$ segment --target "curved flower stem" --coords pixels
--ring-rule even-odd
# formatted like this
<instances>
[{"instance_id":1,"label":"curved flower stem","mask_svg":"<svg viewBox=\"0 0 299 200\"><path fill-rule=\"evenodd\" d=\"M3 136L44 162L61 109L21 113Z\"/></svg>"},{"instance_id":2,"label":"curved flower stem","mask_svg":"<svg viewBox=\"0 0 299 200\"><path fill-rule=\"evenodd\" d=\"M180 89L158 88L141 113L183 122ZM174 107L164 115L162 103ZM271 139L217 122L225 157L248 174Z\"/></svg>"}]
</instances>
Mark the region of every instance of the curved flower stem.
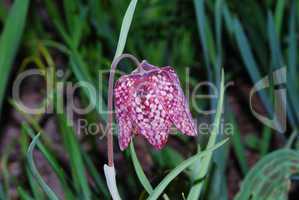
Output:
<instances>
[{"instance_id":1,"label":"curved flower stem","mask_svg":"<svg viewBox=\"0 0 299 200\"><path fill-rule=\"evenodd\" d=\"M113 133L112 129L113 117L113 91L115 72L116 68L119 63L122 59L127 58L131 59L136 66L139 67L140 65L140 63L138 59L134 56L130 54L123 54L113 60L111 67L109 78L108 98L108 132L107 139L108 159L108 164L111 168L114 164L113 157L114 152L113 151Z\"/></svg>"}]
</instances>

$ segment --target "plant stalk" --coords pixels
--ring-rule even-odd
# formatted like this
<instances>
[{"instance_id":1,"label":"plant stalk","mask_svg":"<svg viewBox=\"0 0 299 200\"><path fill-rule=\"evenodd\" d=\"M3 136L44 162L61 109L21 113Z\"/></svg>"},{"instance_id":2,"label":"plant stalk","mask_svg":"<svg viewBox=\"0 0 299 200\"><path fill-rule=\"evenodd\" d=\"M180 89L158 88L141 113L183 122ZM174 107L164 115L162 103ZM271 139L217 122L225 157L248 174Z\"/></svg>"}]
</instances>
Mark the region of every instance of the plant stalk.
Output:
<instances>
[{"instance_id":1,"label":"plant stalk","mask_svg":"<svg viewBox=\"0 0 299 200\"><path fill-rule=\"evenodd\" d=\"M134 64L138 67L140 66L140 63L138 59L134 56L130 54L122 54L113 61L111 65L111 68L109 76L109 80L108 97L108 132L107 139L108 159L108 164L110 167L114 166L114 160L113 141L113 133L112 129L113 117L113 93L114 83L115 71L117 67L117 66L122 59L128 58L132 60Z\"/></svg>"}]
</instances>

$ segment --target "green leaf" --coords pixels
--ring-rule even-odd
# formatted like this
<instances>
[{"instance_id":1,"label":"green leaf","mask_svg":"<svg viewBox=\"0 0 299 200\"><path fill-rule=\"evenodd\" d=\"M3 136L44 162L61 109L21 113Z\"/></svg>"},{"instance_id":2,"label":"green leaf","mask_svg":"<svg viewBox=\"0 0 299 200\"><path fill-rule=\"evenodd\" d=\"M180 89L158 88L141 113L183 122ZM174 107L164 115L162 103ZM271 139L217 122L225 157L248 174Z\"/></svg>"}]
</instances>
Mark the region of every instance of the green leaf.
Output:
<instances>
[{"instance_id":1,"label":"green leaf","mask_svg":"<svg viewBox=\"0 0 299 200\"><path fill-rule=\"evenodd\" d=\"M272 70L279 69L277 68L285 67L285 64L283 60L281 49L279 41L274 25L274 21L271 12L269 12L268 15L268 25L267 23L268 31L268 35L270 46L271 52L272 66ZM293 110L298 110L296 105L297 103L298 96L295 87L294 89L294 84L289 84L293 81L288 81L287 88L290 93L288 96L290 100L287 104L288 109L287 114L292 126L295 127L294 117ZM296 44L292 44L292 46L297 44L296 43L296 39L295 41L292 41ZM292 109L291 105L292 106L294 107ZM293 76L292 74L290 77Z\"/></svg>"},{"instance_id":2,"label":"green leaf","mask_svg":"<svg viewBox=\"0 0 299 200\"><path fill-rule=\"evenodd\" d=\"M130 28L131 23L133 18L134 13L137 2L137 0L132 0L129 5L126 12L124 17L123 20L119 37L118 42L117 48L116 51L114 58L115 59L121 55L122 54L125 47L126 42L128 33Z\"/></svg>"},{"instance_id":3,"label":"green leaf","mask_svg":"<svg viewBox=\"0 0 299 200\"><path fill-rule=\"evenodd\" d=\"M280 37L282 24L284 11L286 1L284 0L278 0L276 5L275 12L275 26L276 34L277 32L279 38L279 35Z\"/></svg>"},{"instance_id":4,"label":"green leaf","mask_svg":"<svg viewBox=\"0 0 299 200\"><path fill-rule=\"evenodd\" d=\"M21 200L34 200L22 187L18 187L17 190Z\"/></svg>"},{"instance_id":5,"label":"green leaf","mask_svg":"<svg viewBox=\"0 0 299 200\"><path fill-rule=\"evenodd\" d=\"M266 126L263 128L262 137L259 144L260 153L261 157L267 154L269 150L270 145L272 136L271 129L268 127Z\"/></svg>"},{"instance_id":6,"label":"green leaf","mask_svg":"<svg viewBox=\"0 0 299 200\"><path fill-rule=\"evenodd\" d=\"M273 17L271 12L268 12L268 21L267 25L269 42L271 51L272 58L272 62L273 68L271 69L275 69L280 68L284 66L283 58L282 57L281 50L277 35L275 28L274 21Z\"/></svg>"},{"instance_id":7,"label":"green leaf","mask_svg":"<svg viewBox=\"0 0 299 200\"><path fill-rule=\"evenodd\" d=\"M289 21L289 27L288 48L288 68L287 73L288 71L287 78L287 83L290 101L290 107L288 111L288 112L292 112L292 111L296 114L294 114L297 118L297 123L299 119L299 110L298 106L297 106L299 102L298 99L298 85L296 85L296 81L298 73L297 58L298 51L297 48L297 41L296 37L297 33L296 26L296 10L295 1L293 1L291 8L291 15Z\"/></svg>"},{"instance_id":8,"label":"green leaf","mask_svg":"<svg viewBox=\"0 0 299 200\"><path fill-rule=\"evenodd\" d=\"M144 173L142 168L137 157L134 146L133 141L130 144L130 150L131 156L133 163L135 171L139 180L145 189L148 193L149 194L151 194L153 191L153 189L149 181Z\"/></svg>"},{"instance_id":9,"label":"green leaf","mask_svg":"<svg viewBox=\"0 0 299 200\"><path fill-rule=\"evenodd\" d=\"M210 134L210 137L206 148L208 149L215 145L218 133L219 133L220 129L219 130L221 117L223 111L224 91L224 83L225 79L224 75L224 71L222 69L221 79L220 92L220 96L218 101L216 114L213 128ZM200 170L198 174L194 179L196 182L196 180L200 180L205 177L208 172L209 167L212 159L213 152L212 152L202 159L200 163L201 163ZM201 191L205 181L203 180L193 186L190 191L187 198L188 200L197 199L199 198Z\"/></svg>"},{"instance_id":10,"label":"green leaf","mask_svg":"<svg viewBox=\"0 0 299 200\"><path fill-rule=\"evenodd\" d=\"M82 154L81 153L79 144L72 126L70 125L71 123L66 116L65 113L60 113L62 114L57 114L58 122L64 143L64 145L69 156L70 162L71 167L72 165L72 175L75 186L77 190L78 194L82 194L82 198L87 200L92 198L91 197L91 193L85 172L85 168L83 162Z\"/></svg>"},{"instance_id":11,"label":"green leaf","mask_svg":"<svg viewBox=\"0 0 299 200\"><path fill-rule=\"evenodd\" d=\"M179 175L180 173L191 165L196 161L199 159L208 155L215 150L224 144L229 140L227 139L224 140L218 143L211 148L207 149L204 151L200 152L184 161L174 169L161 181L148 198L148 200L154 200L158 199L165 189L173 179Z\"/></svg>"},{"instance_id":12,"label":"green leaf","mask_svg":"<svg viewBox=\"0 0 299 200\"><path fill-rule=\"evenodd\" d=\"M235 200L242 200L257 199L271 199L280 200L287 199L288 193L289 183L289 179L292 174L299 172L299 152L288 149L282 149L271 153L264 157L257 163L254 166L249 172L242 183L241 188L236 197Z\"/></svg>"},{"instance_id":13,"label":"green leaf","mask_svg":"<svg viewBox=\"0 0 299 200\"><path fill-rule=\"evenodd\" d=\"M247 71L248 72L253 83L255 83L262 79L262 77L258 66L255 60L249 44L249 42L245 34L241 24L239 20L235 18L234 23L234 31L237 42L238 47L245 66ZM266 93L263 90L258 93L266 109L269 114L272 114L273 110L274 109L270 106L272 105Z\"/></svg>"},{"instance_id":14,"label":"green leaf","mask_svg":"<svg viewBox=\"0 0 299 200\"><path fill-rule=\"evenodd\" d=\"M98 170L95 166L88 154L86 152L82 151L83 158L85 163L86 163L86 168L90 174L93 180L94 180L97 187L103 194L104 199L109 199L110 196L108 191L107 188L106 184L102 177L100 175Z\"/></svg>"},{"instance_id":15,"label":"green leaf","mask_svg":"<svg viewBox=\"0 0 299 200\"><path fill-rule=\"evenodd\" d=\"M48 13L51 18L51 20L55 26L55 27L67 45L71 46L72 42L70 37L67 33L66 29L61 16L60 17L60 12L57 12L58 8L55 4L55 2L51 0L45 0L44 2L47 9Z\"/></svg>"},{"instance_id":16,"label":"green leaf","mask_svg":"<svg viewBox=\"0 0 299 200\"><path fill-rule=\"evenodd\" d=\"M58 177L61 183L63 191L64 191L65 195L68 199L74 199L73 193L70 188L68 184L68 178L64 171L60 165L58 161L55 157L53 152L51 152L49 148L39 141L38 140L36 145L41 152L45 158L49 163L54 172ZM30 126L26 123L23 123L22 126L22 131L23 131L29 136L32 138L36 137L35 136L34 132ZM22 144L24 141L24 139L22 139Z\"/></svg>"},{"instance_id":17,"label":"green leaf","mask_svg":"<svg viewBox=\"0 0 299 200\"><path fill-rule=\"evenodd\" d=\"M19 46L26 20L27 12L28 10L29 0L15 0L13 5L5 22L4 28L0 38L0 72L1 70L0 79L0 111L1 113L3 101L5 94L7 83L11 68Z\"/></svg>"},{"instance_id":18,"label":"green leaf","mask_svg":"<svg viewBox=\"0 0 299 200\"><path fill-rule=\"evenodd\" d=\"M248 164L246 159L245 148L245 147L241 140L241 135L240 130L233 114L231 114L230 118L230 122L231 122L234 128L234 132L232 136L231 137L234 153L235 153L239 164L242 172L244 176L246 175L249 169Z\"/></svg>"},{"instance_id":19,"label":"green leaf","mask_svg":"<svg viewBox=\"0 0 299 200\"><path fill-rule=\"evenodd\" d=\"M39 133L38 135L34 137L28 149L27 155L27 159L29 167L29 169L39 184L40 186L44 191L49 198L49 199L53 200L57 200L59 199L52 190L45 182L40 175L34 163L33 158L33 151L40 135Z\"/></svg>"},{"instance_id":20,"label":"green leaf","mask_svg":"<svg viewBox=\"0 0 299 200\"><path fill-rule=\"evenodd\" d=\"M5 200L6 198L7 200L6 195L3 189L3 185L1 181L0 182L0 200Z\"/></svg>"}]
</instances>

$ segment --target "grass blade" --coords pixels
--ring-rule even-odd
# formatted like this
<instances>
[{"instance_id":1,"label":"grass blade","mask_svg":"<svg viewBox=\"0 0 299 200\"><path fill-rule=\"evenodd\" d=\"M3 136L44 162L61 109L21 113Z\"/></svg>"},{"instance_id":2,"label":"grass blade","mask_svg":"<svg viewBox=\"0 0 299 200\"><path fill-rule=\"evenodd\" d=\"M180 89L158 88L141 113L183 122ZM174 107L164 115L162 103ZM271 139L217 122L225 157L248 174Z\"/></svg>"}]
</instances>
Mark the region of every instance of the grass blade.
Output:
<instances>
[{"instance_id":1,"label":"grass blade","mask_svg":"<svg viewBox=\"0 0 299 200\"><path fill-rule=\"evenodd\" d=\"M220 92L220 96L218 102L216 114L213 128L207 145L207 149L208 149L215 145L217 137L218 134L220 130L219 129L222 112L223 107L224 95L224 79L225 79L224 75L224 71L222 69L221 79ZM199 173L195 178L195 180L199 180L205 177L208 172L208 171L212 157L212 152L205 157L201 160L202 165ZM188 195L188 200L198 199L200 195L204 182L205 181L201 181L193 186L190 191Z\"/></svg>"},{"instance_id":2,"label":"grass blade","mask_svg":"<svg viewBox=\"0 0 299 200\"><path fill-rule=\"evenodd\" d=\"M291 14L289 22L289 30L288 51L288 76L287 83L290 101L291 105L292 105L293 109L292 108L289 110L295 110L295 114L297 118L297 123L299 120L299 110L297 104L298 106L298 97L297 93L298 89L298 85L296 85L296 77L298 72L297 61L297 41L296 37L297 33L296 26L296 10L295 1L293 1L291 9Z\"/></svg>"},{"instance_id":3,"label":"grass blade","mask_svg":"<svg viewBox=\"0 0 299 200\"><path fill-rule=\"evenodd\" d=\"M69 199L74 199L73 193L70 189L68 183L69 180L68 179L64 171L60 165L59 165L58 161L53 154L44 144L39 141L38 140L36 145L41 152L45 158L49 163L51 167L58 177L60 181L63 188L64 193L68 200ZM22 130L28 135L32 138L36 137L35 136L34 132L31 128L27 123L23 123L22 126Z\"/></svg>"},{"instance_id":4,"label":"grass blade","mask_svg":"<svg viewBox=\"0 0 299 200\"><path fill-rule=\"evenodd\" d=\"M13 5L5 22L5 24L0 40L0 72L1 70L0 79L0 113L1 111L5 92L10 71L19 46L23 31L26 20L27 13L29 4L29 0L16 0Z\"/></svg>"},{"instance_id":5,"label":"grass blade","mask_svg":"<svg viewBox=\"0 0 299 200\"><path fill-rule=\"evenodd\" d=\"M83 158L86 164L86 167L91 176L94 180L97 187L103 194L104 199L109 199L109 193L107 189L107 187L104 180L102 178L98 172L98 171L91 159L86 152L82 151Z\"/></svg>"},{"instance_id":6,"label":"grass blade","mask_svg":"<svg viewBox=\"0 0 299 200\"><path fill-rule=\"evenodd\" d=\"M131 142L130 145L130 150L131 156L135 171L139 180L143 186L146 191L150 194L153 192L153 188L150 183L143 171L143 170L140 164L136 154L133 142Z\"/></svg>"},{"instance_id":7,"label":"grass blade","mask_svg":"<svg viewBox=\"0 0 299 200\"><path fill-rule=\"evenodd\" d=\"M169 173L158 185L151 194L148 199L149 200L154 200L158 199L170 182L184 170L194 163L195 161L208 155L218 148L224 144L229 140L227 139L224 140L218 143L211 148L207 149L204 151L200 152L184 161Z\"/></svg>"},{"instance_id":8,"label":"grass blade","mask_svg":"<svg viewBox=\"0 0 299 200\"><path fill-rule=\"evenodd\" d=\"M54 200L59 200L59 199L52 190L45 182L40 175L34 163L33 158L33 151L35 147L37 142L38 142L38 137L39 139L40 133L33 138L33 139L28 149L27 156L28 163L29 167L29 169L33 175L36 179L39 184L49 198L49 199Z\"/></svg>"},{"instance_id":9,"label":"grass blade","mask_svg":"<svg viewBox=\"0 0 299 200\"><path fill-rule=\"evenodd\" d=\"M126 42L128 33L130 28L131 23L133 18L134 13L137 2L137 0L132 0L129 5L126 12L124 17L123 20L120 33L117 47L116 52L114 58L114 59L118 57L122 54L125 47Z\"/></svg>"},{"instance_id":10,"label":"grass blade","mask_svg":"<svg viewBox=\"0 0 299 200\"><path fill-rule=\"evenodd\" d=\"M34 200L22 187L18 187L17 190L19 194L21 200Z\"/></svg>"},{"instance_id":11,"label":"grass blade","mask_svg":"<svg viewBox=\"0 0 299 200\"><path fill-rule=\"evenodd\" d=\"M255 60L248 41L241 24L238 19L234 19L234 31L239 49L244 63L246 68L253 83L255 83L262 79L261 72L260 74L259 68ZM269 114L272 114L273 110L271 106L272 105L264 91L259 91L259 95L266 109Z\"/></svg>"},{"instance_id":12,"label":"grass blade","mask_svg":"<svg viewBox=\"0 0 299 200\"><path fill-rule=\"evenodd\" d=\"M0 200L4 200L7 199L6 196L5 192L4 192L2 183L0 180Z\"/></svg>"},{"instance_id":13,"label":"grass blade","mask_svg":"<svg viewBox=\"0 0 299 200\"><path fill-rule=\"evenodd\" d=\"M87 200L91 198L91 194L87 179L85 173L85 168L83 162L82 154L81 154L79 145L77 140L76 135L65 114L66 113L61 113L63 114L57 114L59 126L63 139L65 145L64 145L69 156L70 161L72 168L72 174L74 181L78 194L82 194L82 198Z\"/></svg>"},{"instance_id":14,"label":"grass blade","mask_svg":"<svg viewBox=\"0 0 299 200\"><path fill-rule=\"evenodd\" d=\"M275 12L275 29L278 36L278 37L280 36L282 24L284 11L286 1L284 0L278 0L276 5Z\"/></svg>"},{"instance_id":15,"label":"grass blade","mask_svg":"<svg viewBox=\"0 0 299 200\"><path fill-rule=\"evenodd\" d=\"M245 149L244 145L241 140L241 134L238 126L234 116L231 114L230 118L230 122L232 123L234 128L234 132L232 136L231 137L233 148L242 172L244 176L246 175L249 169L248 164L246 158Z\"/></svg>"}]
</instances>

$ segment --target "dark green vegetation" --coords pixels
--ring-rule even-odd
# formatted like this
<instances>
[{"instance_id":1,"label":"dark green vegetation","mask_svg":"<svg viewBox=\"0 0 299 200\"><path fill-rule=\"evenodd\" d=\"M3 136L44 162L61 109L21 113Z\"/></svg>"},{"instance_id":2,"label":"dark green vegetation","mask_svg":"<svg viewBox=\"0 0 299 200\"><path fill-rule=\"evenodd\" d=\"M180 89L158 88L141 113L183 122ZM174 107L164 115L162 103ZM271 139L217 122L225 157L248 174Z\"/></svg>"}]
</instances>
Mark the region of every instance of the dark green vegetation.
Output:
<instances>
[{"instance_id":1,"label":"dark green vegetation","mask_svg":"<svg viewBox=\"0 0 299 200\"><path fill-rule=\"evenodd\" d=\"M171 137L167 146L161 151L155 151L140 138L136 138L127 151L120 152L115 140L115 165L120 196L124 199L156 199L160 194L162 199L209 199L213 200L238 199L285 199L294 197L294 188L299 170L298 152L299 144L297 140L299 119L298 51L299 27L299 1L293 0L208 0L139 0L135 10L131 8L126 14L133 15L132 23L123 19L130 2L129 0L45 0L41 1L27 0L0 0L0 112L1 117L0 134L0 199L109 199L110 195L107 188L102 167L106 162L106 140L100 137L104 133L88 134L68 125L69 117L65 112L58 112L60 106L64 105L66 94L58 90L46 90L46 84L55 85L59 82L88 82L96 88L96 96L83 87L76 91L75 99L82 106L91 103L96 108L84 116L74 116L74 123L78 117L85 119L90 123L102 124L104 128L107 117L101 110L106 110L109 68L114 56L127 52L158 66L170 65L175 68L180 78L183 88L192 93L199 81L209 81L217 85L219 96L214 99L198 100L190 105L194 117L201 123L215 123L214 129L209 133L222 133L221 124L231 124L233 128L230 135L221 134L217 137L213 134L200 135L197 139L185 137L180 134ZM287 110L286 118L287 130L282 134L264 125L254 117L250 109L249 94L251 87L265 76L282 67L286 67L287 82L284 86L287 90L286 104ZM22 96L29 105L47 105L54 108L51 114L30 115L17 108L16 101L12 96L12 87L17 75L29 69L47 70L47 82L38 77L25 81L21 89ZM270 86L253 97L253 108L262 114L272 117L276 115L274 103L276 87ZM206 115L199 113L197 107L206 110L210 108L218 111L216 115ZM123 62L119 69L128 74L134 68L127 62ZM197 94L206 94L216 92L208 88L201 87ZM98 81L98 70L107 70L103 80ZM119 38L123 21L122 31L129 30L128 36ZM61 79L55 75L58 70L63 70L65 77ZM225 90L220 87L232 80L234 84ZM221 67L225 72L225 81L221 75ZM224 111L220 120L220 113L222 106Z\"/></svg>"}]
</instances>

